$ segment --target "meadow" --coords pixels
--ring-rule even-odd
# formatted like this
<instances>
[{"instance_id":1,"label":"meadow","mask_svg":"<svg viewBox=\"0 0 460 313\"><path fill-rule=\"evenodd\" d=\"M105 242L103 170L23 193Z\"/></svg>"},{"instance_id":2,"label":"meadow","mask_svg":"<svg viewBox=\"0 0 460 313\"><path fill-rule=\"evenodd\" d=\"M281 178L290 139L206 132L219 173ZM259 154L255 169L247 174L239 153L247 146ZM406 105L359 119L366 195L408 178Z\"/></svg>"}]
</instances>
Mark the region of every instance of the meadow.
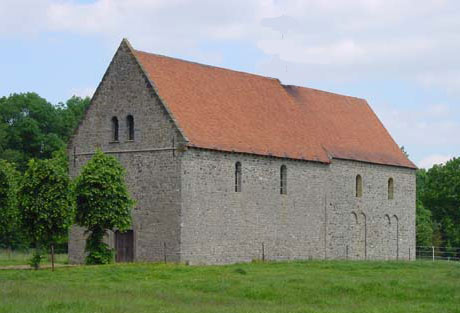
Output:
<instances>
[{"instance_id":1,"label":"meadow","mask_svg":"<svg viewBox=\"0 0 460 313\"><path fill-rule=\"evenodd\" d=\"M142 263L68 267L57 268L55 272L48 270L0 270L0 313L20 313L83 312L88 313L105 312L109 313L134 312L327 312L460 312L460 263L439 261L391 262L327 261L296 261L294 262L252 263L221 266L190 266L178 264L146 264Z\"/></svg>"}]
</instances>

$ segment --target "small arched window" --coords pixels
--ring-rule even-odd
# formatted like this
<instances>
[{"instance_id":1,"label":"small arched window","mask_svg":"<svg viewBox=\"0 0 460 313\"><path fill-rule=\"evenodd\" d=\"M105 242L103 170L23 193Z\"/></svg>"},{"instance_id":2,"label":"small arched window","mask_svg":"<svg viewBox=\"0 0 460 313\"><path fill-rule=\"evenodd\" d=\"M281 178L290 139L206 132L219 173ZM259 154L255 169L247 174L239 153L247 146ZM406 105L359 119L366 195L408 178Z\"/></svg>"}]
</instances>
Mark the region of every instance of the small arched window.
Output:
<instances>
[{"instance_id":1,"label":"small arched window","mask_svg":"<svg viewBox=\"0 0 460 313\"><path fill-rule=\"evenodd\" d=\"M393 178L389 178L388 183L388 199L390 200L394 199L394 182Z\"/></svg>"},{"instance_id":2,"label":"small arched window","mask_svg":"<svg viewBox=\"0 0 460 313\"><path fill-rule=\"evenodd\" d=\"M128 115L126 119L128 135L128 140L134 140L134 119L132 115Z\"/></svg>"},{"instance_id":3,"label":"small arched window","mask_svg":"<svg viewBox=\"0 0 460 313\"><path fill-rule=\"evenodd\" d=\"M280 194L287 194L287 167L284 165L282 165L280 169Z\"/></svg>"},{"instance_id":4,"label":"small arched window","mask_svg":"<svg viewBox=\"0 0 460 313\"><path fill-rule=\"evenodd\" d=\"M391 224L390 216L387 214L385 216L385 221L387 226L390 226Z\"/></svg>"},{"instance_id":5,"label":"small arched window","mask_svg":"<svg viewBox=\"0 0 460 313\"><path fill-rule=\"evenodd\" d=\"M242 170L240 161L235 164L235 192L241 192L242 174Z\"/></svg>"},{"instance_id":6,"label":"small arched window","mask_svg":"<svg viewBox=\"0 0 460 313\"><path fill-rule=\"evenodd\" d=\"M356 178L356 197L362 197L363 191L363 184L361 175L357 175Z\"/></svg>"},{"instance_id":7,"label":"small arched window","mask_svg":"<svg viewBox=\"0 0 460 313\"><path fill-rule=\"evenodd\" d=\"M118 118L116 117L112 117L112 141L119 141L119 127Z\"/></svg>"},{"instance_id":8,"label":"small arched window","mask_svg":"<svg viewBox=\"0 0 460 313\"><path fill-rule=\"evenodd\" d=\"M358 223L358 217L356 213L354 212L350 213L352 214L352 221L354 225L357 225Z\"/></svg>"}]
</instances>

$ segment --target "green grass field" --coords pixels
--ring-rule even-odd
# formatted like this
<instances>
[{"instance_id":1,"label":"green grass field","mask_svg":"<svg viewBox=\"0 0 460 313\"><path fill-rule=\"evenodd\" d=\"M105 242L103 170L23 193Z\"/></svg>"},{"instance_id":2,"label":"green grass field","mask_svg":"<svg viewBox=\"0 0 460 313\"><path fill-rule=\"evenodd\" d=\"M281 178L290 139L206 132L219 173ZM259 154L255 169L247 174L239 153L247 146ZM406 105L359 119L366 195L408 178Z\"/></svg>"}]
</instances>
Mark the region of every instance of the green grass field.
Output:
<instances>
[{"instance_id":1,"label":"green grass field","mask_svg":"<svg viewBox=\"0 0 460 313\"><path fill-rule=\"evenodd\" d=\"M460 263L448 262L356 262L334 261L306 261L302 262L265 263L240 264L227 266L192 266L168 264L132 264L59 268L54 272L47 270L0 270L0 312L10 313L43 312L83 312L88 313L105 312L109 313L128 312L320 312L460 312Z\"/></svg>"}]
</instances>

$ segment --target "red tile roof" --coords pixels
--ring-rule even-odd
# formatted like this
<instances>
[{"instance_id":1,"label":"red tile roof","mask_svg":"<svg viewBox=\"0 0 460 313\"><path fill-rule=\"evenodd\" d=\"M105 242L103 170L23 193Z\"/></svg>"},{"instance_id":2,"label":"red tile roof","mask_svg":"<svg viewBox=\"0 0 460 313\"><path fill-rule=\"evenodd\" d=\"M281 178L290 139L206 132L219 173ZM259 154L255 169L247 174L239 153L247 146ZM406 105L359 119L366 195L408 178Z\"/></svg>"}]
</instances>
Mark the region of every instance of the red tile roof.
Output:
<instances>
[{"instance_id":1,"label":"red tile roof","mask_svg":"<svg viewBox=\"0 0 460 313\"><path fill-rule=\"evenodd\" d=\"M189 146L226 151L231 151L317 161L329 163L332 158L348 159L373 163L415 168L415 166L402 152L365 100L302 87L283 85L276 79L205 65L134 50L133 52L177 123L189 142Z\"/></svg>"}]
</instances>

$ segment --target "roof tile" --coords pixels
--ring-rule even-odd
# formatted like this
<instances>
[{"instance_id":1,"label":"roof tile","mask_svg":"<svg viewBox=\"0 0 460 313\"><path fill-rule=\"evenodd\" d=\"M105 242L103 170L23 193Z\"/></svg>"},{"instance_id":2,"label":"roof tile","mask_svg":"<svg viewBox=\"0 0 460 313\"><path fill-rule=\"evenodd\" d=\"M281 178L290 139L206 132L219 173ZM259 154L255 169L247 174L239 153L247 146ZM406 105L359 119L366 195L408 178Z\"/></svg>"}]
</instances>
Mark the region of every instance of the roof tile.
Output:
<instances>
[{"instance_id":1,"label":"roof tile","mask_svg":"<svg viewBox=\"0 0 460 313\"><path fill-rule=\"evenodd\" d=\"M181 60L134 50L135 55L155 86L161 98L166 102L178 125L184 132L189 141L190 146L227 151L233 151L323 162L328 164L331 158L349 159L373 163L415 168L414 164L405 156L365 100L303 87L281 85L280 80Z\"/></svg>"}]
</instances>

